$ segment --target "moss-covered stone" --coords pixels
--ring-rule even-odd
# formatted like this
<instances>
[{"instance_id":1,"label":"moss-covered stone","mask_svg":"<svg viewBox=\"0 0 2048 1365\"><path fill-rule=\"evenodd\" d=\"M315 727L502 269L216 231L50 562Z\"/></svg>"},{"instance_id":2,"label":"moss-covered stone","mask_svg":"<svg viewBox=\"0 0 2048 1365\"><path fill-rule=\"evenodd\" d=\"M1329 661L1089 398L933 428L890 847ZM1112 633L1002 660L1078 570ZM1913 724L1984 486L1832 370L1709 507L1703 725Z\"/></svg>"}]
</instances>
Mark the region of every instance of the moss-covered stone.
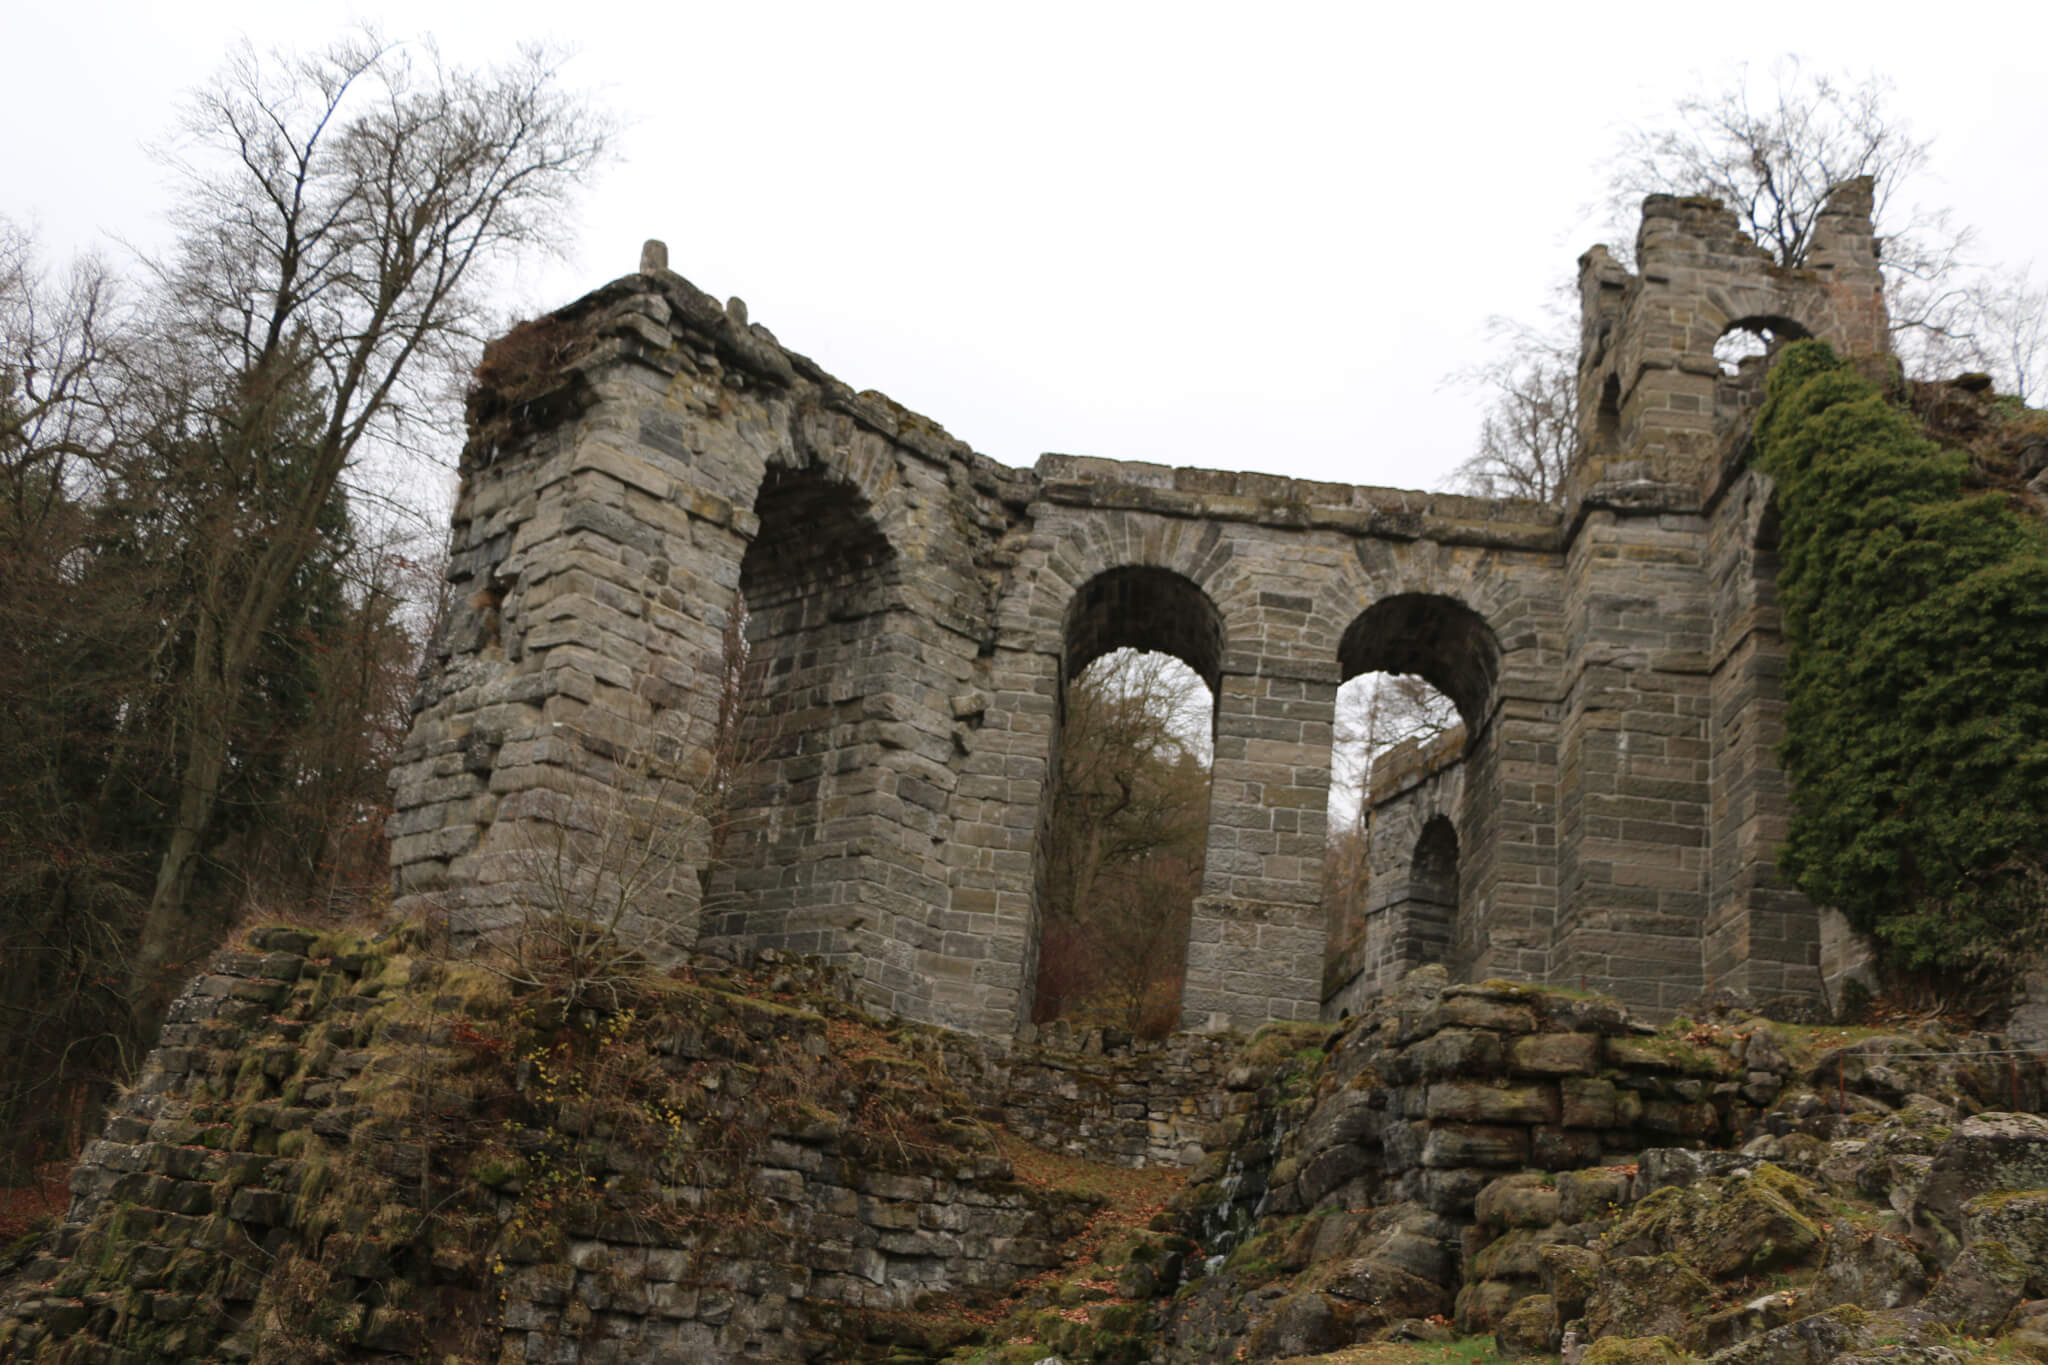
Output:
<instances>
[{"instance_id":1,"label":"moss-covered stone","mask_svg":"<svg viewBox=\"0 0 2048 1365\"><path fill-rule=\"evenodd\" d=\"M1594 1337L1646 1333L1689 1344L1698 1336L1698 1309L1712 1300L1712 1284L1680 1258L1668 1252L1654 1256L1622 1256L1609 1258L1602 1267L1597 1287L1586 1303L1585 1319Z\"/></svg>"},{"instance_id":2,"label":"moss-covered stone","mask_svg":"<svg viewBox=\"0 0 2048 1365\"><path fill-rule=\"evenodd\" d=\"M1545 1354L1551 1350L1556 1330L1555 1306L1549 1295L1538 1292L1520 1300L1501 1319L1495 1333L1496 1346L1500 1355L1510 1358Z\"/></svg>"},{"instance_id":3,"label":"moss-covered stone","mask_svg":"<svg viewBox=\"0 0 2048 1365\"><path fill-rule=\"evenodd\" d=\"M1601 1241L1610 1254L1623 1257L1672 1252L1702 1274L1716 1278L1758 1273L1814 1258L1823 1243L1823 1233L1808 1209L1817 1209L1817 1191L1791 1175L1765 1162L1752 1172L1659 1190L1629 1209Z\"/></svg>"},{"instance_id":4,"label":"moss-covered stone","mask_svg":"<svg viewBox=\"0 0 2048 1365\"><path fill-rule=\"evenodd\" d=\"M1610 1336L1594 1341L1580 1358L1580 1365L1684 1365L1690 1358L1670 1339L1663 1337L1632 1337Z\"/></svg>"}]
</instances>

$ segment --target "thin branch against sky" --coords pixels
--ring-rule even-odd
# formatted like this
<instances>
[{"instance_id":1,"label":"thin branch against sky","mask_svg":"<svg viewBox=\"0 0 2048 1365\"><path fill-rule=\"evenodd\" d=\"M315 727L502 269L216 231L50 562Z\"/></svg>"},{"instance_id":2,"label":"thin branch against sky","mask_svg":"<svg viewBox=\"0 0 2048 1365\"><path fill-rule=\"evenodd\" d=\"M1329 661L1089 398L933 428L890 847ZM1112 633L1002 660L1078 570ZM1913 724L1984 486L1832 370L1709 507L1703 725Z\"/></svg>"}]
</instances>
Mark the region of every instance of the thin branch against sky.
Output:
<instances>
[{"instance_id":1,"label":"thin branch against sky","mask_svg":"<svg viewBox=\"0 0 2048 1365\"><path fill-rule=\"evenodd\" d=\"M528 261L501 291L507 311L541 311L635 268L642 238L666 238L676 269L713 294L745 296L754 318L858 388L879 388L995 458L1021 466L1048 450L1404 487L1435 487L1473 448L1484 404L1440 379L1485 357L1488 318L1534 315L1581 251L1603 235L1601 163L1625 125L1670 108L1673 93L1777 46L1890 77L1941 178L1926 188L1979 227L1986 258L2025 262L2047 205L2031 166L2048 91L2025 67L2048 31L2048 17L2003 18L2000 43L1864 9L1855 19L1773 15L1767 33L1645 13L1621 31L1565 25L1536 10L1490 20L1492 42L1458 45L1455 66L1435 60L1446 35L1429 15L1334 4L1294 4L1249 23L1240 12L1149 5L670 7L609 28L528 0L478 10L454 0L420 0L401 11L323 0L283 10L248 0L202 0L174 11L115 0L106 6L33 6L9 31L20 50L37 53L0 92L9 127L63 129L14 143L2 212L38 225L50 259L118 237L146 246L161 240L162 182L140 149L171 130L176 96L212 71L235 39L315 45L368 16L399 36L431 33L453 61L502 59L515 37L560 38L580 47L573 78L603 91L630 123L620 160L595 187L567 262Z\"/></svg>"}]
</instances>

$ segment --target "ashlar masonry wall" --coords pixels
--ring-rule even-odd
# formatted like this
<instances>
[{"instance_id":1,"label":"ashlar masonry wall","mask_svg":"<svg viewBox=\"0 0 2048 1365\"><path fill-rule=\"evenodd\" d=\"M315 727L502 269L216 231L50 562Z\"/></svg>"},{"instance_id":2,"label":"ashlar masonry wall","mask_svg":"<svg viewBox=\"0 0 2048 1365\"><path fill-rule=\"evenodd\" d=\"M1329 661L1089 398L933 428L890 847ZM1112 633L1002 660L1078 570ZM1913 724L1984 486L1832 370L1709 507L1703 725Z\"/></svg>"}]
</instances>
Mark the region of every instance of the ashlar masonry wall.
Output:
<instances>
[{"instance_id":1,"label":"ashlar masonry wall","mask_svg":"<svg viewBox=\"0 0 2048 1365\"><path fill-rule=\"evenodd\" d=\"M1598 249L1582 260L1584 449L1561 507L1064 456L1009 470L876 393L857 393L670 271L652 243L639 271L497 342L480 370L451 558L458 598L395 775L394 859L400 896L474 933L501 931L538 907L625 903L648 940L814 952L856 971L869 1006L1000 1038L1028 1019L1036 971L1038 880L1065 686L1094 657L1124 645L1173 652L1209 681L1217 703L1206 878L1194 910L1182 1025L1215 1029L1318 1016L1434 955L1460 976L1580 982L1650 1009L1672 1009L1709 983L1807 997L1821 990L1815 915L1774 877L1785 792L1772 758L1779 660L1766 480L1746 467L1743 436L1762 366L1725 373L1712 348L1729 329L1825 337L1852 354L1881 356L1884 332L1866 187L1850 187L1824 219L1811 269L1776 270L1711 202L1650 199L1632 275ZM1348 676L1378 670L1421 673L1457 702L1467 739L1435 789L1455 864L1455 905L1324 979L1333 931L1320 891L1335 691Z\"/></svg>"}]
</instances>

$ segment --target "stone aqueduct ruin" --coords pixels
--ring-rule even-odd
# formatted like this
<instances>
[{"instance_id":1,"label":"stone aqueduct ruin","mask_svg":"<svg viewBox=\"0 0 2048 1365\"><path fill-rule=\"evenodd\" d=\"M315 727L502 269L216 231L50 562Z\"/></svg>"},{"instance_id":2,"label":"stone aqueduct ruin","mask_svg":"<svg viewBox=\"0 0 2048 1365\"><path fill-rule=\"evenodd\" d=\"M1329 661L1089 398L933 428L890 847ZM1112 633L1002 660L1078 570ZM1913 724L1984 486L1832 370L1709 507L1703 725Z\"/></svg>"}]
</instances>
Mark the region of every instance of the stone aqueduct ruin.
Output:
<instances>
[{"instance_id":1,"label":"stone aqueduct ruin","mask_svg":"<svg viewBox=\"0 0 2048 1365\"><path fill-rule=\"evenodd\" d=\"M1414 963L1443 959L1455 975L1580 984L1667 1011L1713 983L1761 997L1821 995L1833 964L1818 912L1775 875L1787 804L1776 759L1781 663L1768 480L1747 466L1745 433L1764 364L1723 368L1715 344L1732 330L1821 337L1851 356L1882 357L1887 338L1866 183L1831 202L1805 269L1776 269L1711 201L1647 200L1632 274L1598 247L1580 260L1582 445L1561 507L1053 455L1022 471L993 462L877 393L856 393L675 274L652 242L640 270L501 340L481 371L453 536L454 607L394 782L394 858L400 898L483 932L536 904L577 911L623 885L639 930L679 944L772 946L846 962L871 1006L984 1034L1007 1035L1029 1016L1036 954L1035 885L1066 682L1101 654L1124 645L1173 653L1205 678L1217 701L1205 882L1193 913L1182 1024L1203 1029L1337 1013ZM1373 901L1327 922L1320 891L1335 693L1349 676L1379 670L1420 673L1456 702L1467 732L1460 752L1409 755L1379 773ZM756 683L721 724L727 629L743 593Z\"/></svg>"}]
</instances>

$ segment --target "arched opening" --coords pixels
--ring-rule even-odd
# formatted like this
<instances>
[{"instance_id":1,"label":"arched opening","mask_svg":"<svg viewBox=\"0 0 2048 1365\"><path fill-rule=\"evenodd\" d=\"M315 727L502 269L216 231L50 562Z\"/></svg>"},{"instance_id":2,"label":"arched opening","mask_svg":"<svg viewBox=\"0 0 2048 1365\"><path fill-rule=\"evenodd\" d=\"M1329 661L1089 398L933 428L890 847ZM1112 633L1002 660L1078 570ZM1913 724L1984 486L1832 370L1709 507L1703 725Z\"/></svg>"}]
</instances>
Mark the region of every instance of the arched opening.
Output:
<instances>
[{"instance_id":1,"label":"arched opening","mask_svg":"<svg viewBox=\"0 0 2048 1365\"><path fill-rule=\"evenodd\" d=\"M866 700L890 685L890 641L883 622L896 600L895 556L857 490L821 470L770 470L756 498L757 532L741 562L734 620L728 626L712 788L725 788L706 815L709 834L703 933L762 947L831 954L849 951L858 913L845 903L861 894L855 863L864 855L863 825L879 771Z\"/></svg>"},{"instance_id":2,"label":"arched opening","mask_svg":"<svg viewBox=\"0 0 2048 1365\"><path fill-rule=\"evenodd\" d=\"M1099 574L1080 589L1070 607L1066 635L1065 674L1070 681L1105 653L1124 648L1164 654L1185 663L1213 693L1220 679L1224 635L1221 615L1197 586L1177 573L1153 567L1131 566Z\"/></svg>"},{"instance_id":3,"label":"arched opening","mask_svg":"<svg viewBox=\"0 0 2048 1365\"><path fill-rule=\"evenodd\" d=\"M1344 680L1372 672L1419 675L1452 702L1469 736L1485 728L1499 672L1499 647L1491 629L1477 612L1455 599L1437 594L1403 593L1384 598L1361 613L1346 631L1339 644L1338 659Z\"/></svg>"},{"instance_id":4,"label":"arched opening","mask_svg":"<svg viewBox=\"0 0 2048 1365\"><path fill-rule=\"evenodd\" d=\"M1621 407L1620 381L1616 374L1610 372L1603 382L1596 411L1594 440L1596 449L1604 453L1614 453L1620 449Z\"/></svg>"},{"instance_id":5,"label":"arched opening","mask_svg":"<svg viewBox=\"0 0 2048 1365\"><path fill-rule=\"evenodd\" d=\"M1438 813L1425 823L1410 861L1405 914L1396 955L1404 967L1447 961L1451 955L1458 904L1459 849L1455 827L1450 819Z\"/></svg>"},{"instance_id":6,"label":"arched opening","mask_svg":"<svg viewBox=\"0 0 2048 1365\"><path fill-rule=\"evenodd\" d=\"M1361 934L1372 884L1372 821L1375 788L1383 798L1417 768L1452 760L1462 751L1464 732L1457 709L1449 698L1420 675L1375 671L1352 675L1339 687L1335 708L1323 878L1323 901L1333 948L1340 950Z\"/></svg>"},{"instance_id":7,"label":"arched opening","mask_svg":"<svg viewBox=\"0 0 2048 1365\"><path fill-rule=\"evenodd\" d=\"M1197 586L1168 570L1134 567L1103 573L1082 587L1068 611L1054 780L1040 841L1038 921L1032 944L1032 1021L1107 1025L1140 1036L1163 1036L1178 1024L1191 912L1201 884L1207 835L1216 689L1224 647L1221 616Z\"/></svg>"},{"instance_id":8,"label":"arched opening","mask_svg":"<svg viewBox=\"0 0 2048 1365\"><path fill-rule=\"evenodd\" d=\"M1788 318L1773 316L1751 316L1730 321L1712 349L1723 375L1734 376L1742 373L1746 361L1769 357L1787 342L1807 337L1809 333L1803 326Z\"/></svg>"},{"instance_id":9,"label":"arched opening","mask_svg":"<svg viewBox=\"0 0 2048 1365\"><path fill-rule=\"evenodd\" d=\"M1398 972L1424 961L1453 962L1458 956L1457 840L1450 819L1435 816L1450 839L1448 884L1440 876L1428 883L1428 899L1417 903L1412 896L1419 824L1441 808L1459 809L1465 789L1459 765L1491 761L1490 732L1500 670L1500 648L1492 630L1472 608L1443 595L1411 593L1384 598L1357 616L1338 644L1343 683L1339 691L1324 891L1329 940L1327 990L1350 990L1360 980L1383 986ZM1427 837L1440 855L1442 833Z\"/></svg>"}]
</instances>

